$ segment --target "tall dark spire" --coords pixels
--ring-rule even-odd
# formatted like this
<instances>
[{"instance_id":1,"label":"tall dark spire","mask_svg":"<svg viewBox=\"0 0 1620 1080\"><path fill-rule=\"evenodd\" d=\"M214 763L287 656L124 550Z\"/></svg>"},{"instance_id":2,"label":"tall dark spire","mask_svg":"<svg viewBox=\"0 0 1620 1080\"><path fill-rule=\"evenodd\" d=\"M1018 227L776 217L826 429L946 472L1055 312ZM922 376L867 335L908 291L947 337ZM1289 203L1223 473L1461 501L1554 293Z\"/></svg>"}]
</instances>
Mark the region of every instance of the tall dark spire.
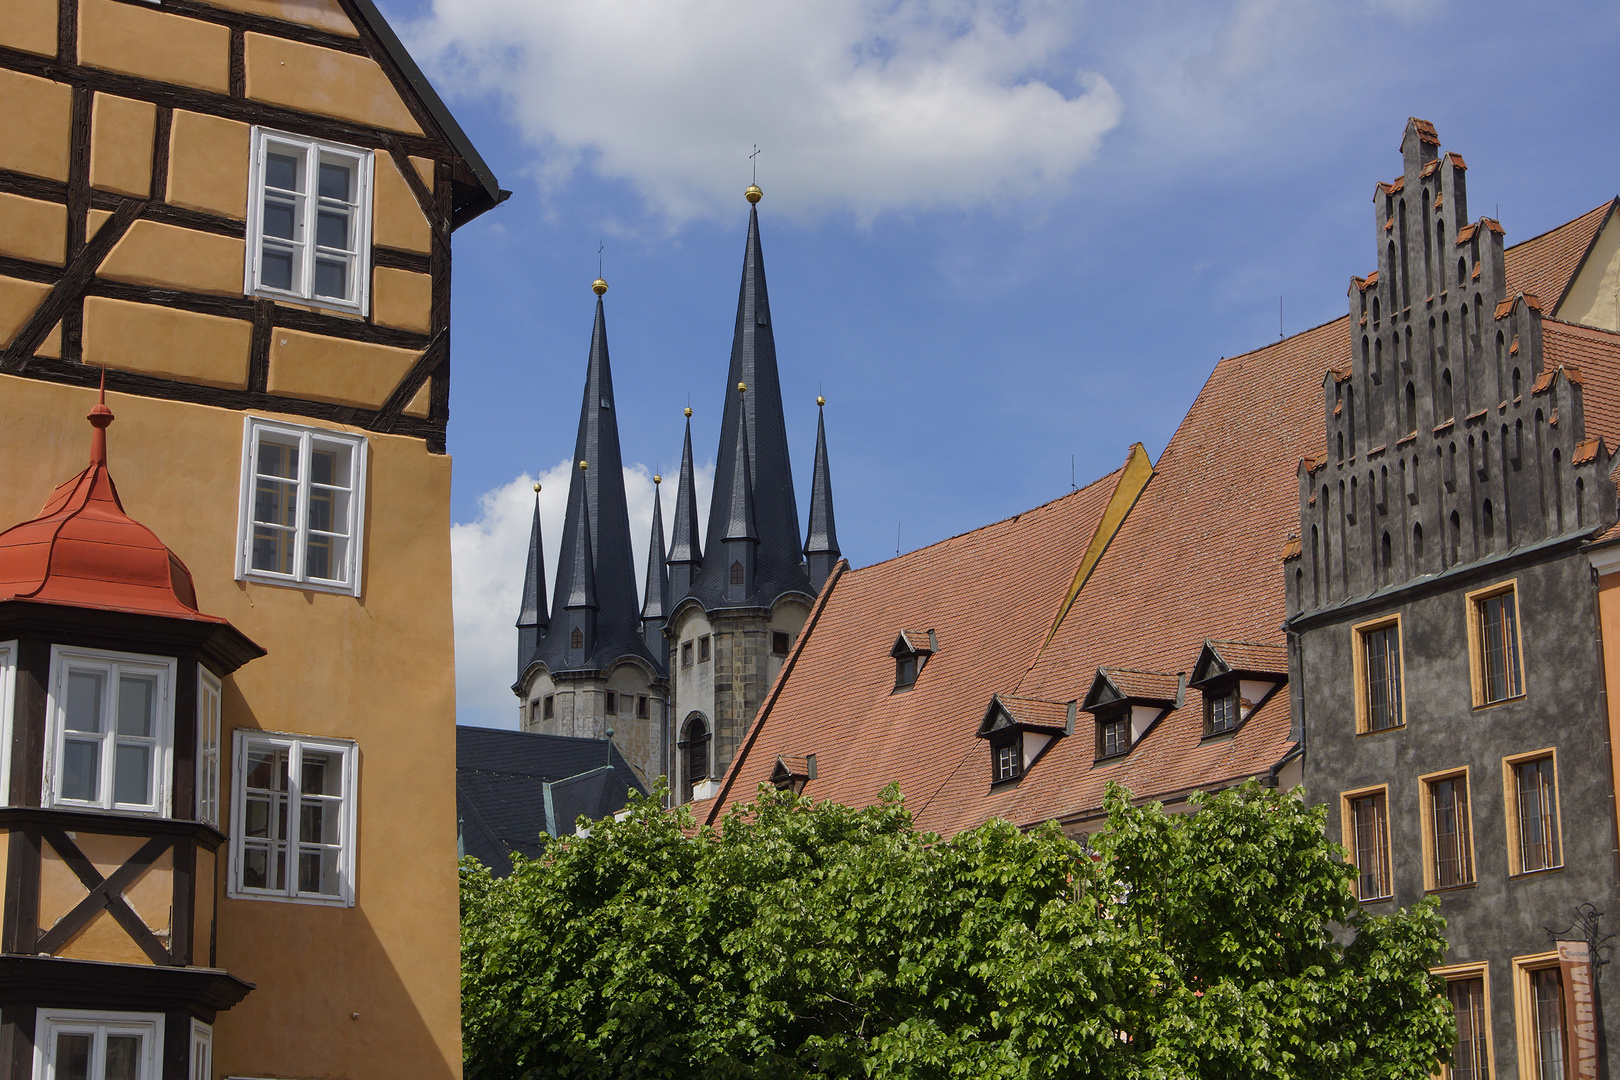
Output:
<instances>
[{"instance_id":1,"label":"tall dark spire","mask_svg":"<svg viewBox=\"0 0 1620 1080\"><path fill-rule=\"evenodd\" d=\"M726 501L728 516L724 523L722 542L725 556L722 567L726 572L725 599L731 602L742 602L754 594L757 570L758 538L750 478L748 433L746 424L738 424L733 458L739 463L733 474ZM739 384L739 398L745 395L746 385Z\"/></svg>"},{"instance_id":2,"label":"tall dark spire","mask_svg":"<svg viewBox=\"0 0 1620 1080\"><path fill-rule=\"evenodd\" d=\"M685 597L690 591L702 562L702 549L699 541L695 505L695 485L691 433L691 409L687 407L685 433L672 535L668 555L670 597L674 599Z\"/></svg>"},{"instance_id":3,"label":"tall dark spire","mask_svg":"<svg viewBox=\"0 0 1620 1080\"><path fill-rule=\"evenodd\" d=\"M591 666L589 662L596 650L600 618L590 517L586 510L587 486L583 481L588 472L588 462L582 459L570 491L567 520L576 524L571 536L565 540L559 566L557 606L563 609L562 631L557 646L567 658L562 667L582 668Z\"/></svg>"},{"instance_id":4,"label":"tall dark spire","mask_svg":"<svg viewBox=\"0 0 1620 1080\"><path fill-rule=\"evenodd\" d=\"M642 633L649 650L667 667L667 643L662 633L669 613L669 578L665 557L665 545L660 496L661 476L654 475L654 508L649 544L642 616Z\"/></svg>"},{"instance_id":5,"label":"tall dark spire","mask_svg":"<svg viewBox=\"0 0 1620 1080\"><path fill-rule=\"evenodd\" d=\"M801 547L756 206L751 208L716 469L705 547L712 554L697 576L691 591L708 607L768 603L788 590L809 591ZM748 487L757 534L757 567L748 596L737 600L730 584L730 561L712 558L716 544L724 540L734 519L739 480ZM738 461L737 447L747 446L747 461ZM746 395L733 392L740 382L748 387ZM748 193L751 202L757 202L757 189ZM739 438L739 428L746 428L746 438Z\"/></svg>"},{"instance_id":6,"label":"tall dark spire","mask_svg":"<svg viewBox=\"0 0 1620 1080\"><path fill-rule=\"evenodd\" d=\"M518 673L520 679L534 657L540 638L549 623L547 608L545 574L539 501L541 486L537 483L535 487L535 503L520 612L516 624L519 632Z\"/></svg>"},{"instance_id":7,"label":"tall dark spire","mask_svg":"<svg viewBox=\"0 0 1620 1080\"><path fill-rule=\"evenodd\" d=\"M819 593L841 553L837 543L823 413L825 398L818 396L818 430L810 501L808 534L805 549L811 588Z\"/></svg>"},{"instance_id":8,"label":"tall dark spire","mask_svg":"<svg viewBox=\"0 0 1620 1080\"><path fill-rule=\"evenodd\" d=\"M592 644L582 655L571 647L572 628L554 627L542 640L535 656L553 670L606 667L621 655L632 654L650 658L640 632L640 612L631 549L629 525L602 295L608 287L599 279L593 286L598 296L575 450L573 469L552 610L561 622L563 609L575 609L588 592L596 616ZM589 553L589 581L579 559Z\"/></svg>"}]
</instances>

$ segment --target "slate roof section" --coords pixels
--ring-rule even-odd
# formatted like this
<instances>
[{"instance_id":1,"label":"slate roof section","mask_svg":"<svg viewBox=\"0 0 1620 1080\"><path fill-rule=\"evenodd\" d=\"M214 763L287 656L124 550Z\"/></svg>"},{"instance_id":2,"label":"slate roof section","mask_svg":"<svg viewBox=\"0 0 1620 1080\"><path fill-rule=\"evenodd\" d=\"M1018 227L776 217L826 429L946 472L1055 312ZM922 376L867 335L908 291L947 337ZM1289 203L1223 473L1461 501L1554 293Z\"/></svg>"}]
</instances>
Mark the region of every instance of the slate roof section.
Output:
<instances>
[{"instance_id":1,"label":"slate roof section","mask_svg":"<svg viewBox=\"0 0 1620 1080\"><path fill-rule=\"evenodd\" d=\"M510 872L510 853L536 857L543 851L546 834L573 835L578 816L600 819L624 809L630 790L647 791L616 747L605 741L535 733L457 726L457 804L465 853L476 857L500 877ZM546 812L546 785L551 786L551 817Z\"/></svg>"},{"instance_id":2,"label":"slate roof section","mask_svg":"<svg viewBox=\"0 0 1620 1080\"><path fill-rule=\"evenodd\" d=\"M759 541L752 595L727 601L730 561L710 557L695 576L690 592L708 609L768 606L785 592L796 591L813 597L803 559L760 236L757 206L751 208L732 350L727 379L712 497L704 548L710 555L735 528L743 509L736 506L739 480L746 484L751 505L748 516ZM738 462L738 446L747 446L747 462ZM738 384L746 384L747 393L738 393Z\"/></svg>"},{"instance_id":3,"label":"slate roof section","mask_svg":"<svg viewBox=\"0 0 1620 1080\"><path fill-rule=\"evenodd\" d=\"M1298 527L1298 460L1325 453L1321 392L1325 373L1352 365L1349 316L1217 363L1124 522L1044 650L1040 645L1120 472L1020 516L837 578L817 624L800 636L796 664L755 726L727 781L728 798L748 799L780 754L818 753L819 775L804 793L857 806L874 801L886 783L898 781L919 826L948 836L997 816L1027 827L1052 819L1080 825L1098 816L1109 780L1163 801L1270 773L1293 753L1289 688L1281 685L1232 735L1206 739L1196 697L1158 721L1128 753L1098 764L1089 730L1056 740L1018 783L991 786L988 756L976 732L992 695L1060 702L1084 697L1099 668L1190 673L1209 639L1265 671L1284 653L1285 595L1278 556ZM1589 215L1506 252L1508 278L1547 295L1562 296L1596 227ZM930 660L910 692L892 695L892 626L934 626L951 647ZM1582 342L1589 433L1620 430L1620 355L1598 375ZM1603 348L1620 347L1620 337L1546 321L1543 340L1550 362L1577 337L1601 336ZM709 808L713 819L724 812L723 800Z\"/></svg>"},{"instance_id":4,"label":"slate roof section","mask_svg":"<svg viewBox=\"0 0 1620 1080\"><path fill-rule=\"evenodd\" d=\"M818 428L811 491L807 537L804 547L811 574L811 586L818 591L841 553L837 540L825 430L824 409L818 403Z\"/></svg>"},{"instance_id":5,"label":"slate roof section","mask_svg":"<svg viewBox=\"0 0 1620 1080\"><path fill-rule=\"evenodd\" d=\"M516 625L519 631L518 678L521 678L538 645L541 633L549 625L539 499L538 490L536 495L520 610Z\"/></svg>"}]
</instances>

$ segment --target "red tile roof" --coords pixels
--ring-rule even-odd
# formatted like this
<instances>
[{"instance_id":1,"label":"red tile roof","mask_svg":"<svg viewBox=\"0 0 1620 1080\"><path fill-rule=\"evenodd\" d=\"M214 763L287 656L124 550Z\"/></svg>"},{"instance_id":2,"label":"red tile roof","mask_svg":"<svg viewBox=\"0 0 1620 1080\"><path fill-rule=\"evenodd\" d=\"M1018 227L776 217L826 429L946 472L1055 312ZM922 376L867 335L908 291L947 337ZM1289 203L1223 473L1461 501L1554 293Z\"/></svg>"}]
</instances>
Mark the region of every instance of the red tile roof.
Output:
<instances>
[{"instance_id":1,"label":"red tile roof","mask_svg":"<svg viewBox=\"0 0 1620 1080\"><path fill-rule=\"evenodd\" d=\"M1138 670L1120 667L1105 667L1098 670L1128 700L1173 702L1183 694L1180 675L1176 673Z\"/></svg>"},{"instance_id":2,"label":"red tile roof","mask_svg":"<svg viewBox=\"0 0 1620 1080\"><path fill-rule=\"evenodd\" d=\"M805 788L809 796L857 805L872 802L887 783L898 782L920 827L949 835L997 816L1027 827L1054 818L1076 823L1097 815L1107 781L1115 779L1140 796L1166 798L1267 773L1293 750L1287 685L1249 715L1235 735L1206 739L1197 696L1168 712L1128 754L1097 764L1089 731L1057 739L1021 781L992 788L988 752L976 733L993 696L1054 718L1063 703L1084 697L1100 667L1130 682L1142 671L1164 685L1191 670L1208 638L1235 669L1285 673L1283 573L1275 554L1297 552L1299 449L1324 450L1321 390L1325 373L1351 366L1349 316L1217 364L1117 533L1045 646L1046 635L1122 471L1029 512L864 569L847 571L823 592L818 609L732 766L724 795L698 810L720 814L727 799L748 799L781 757L817 754L819 777ZM1566 256L1595 233L1588 216L1507 252L1508 279L1560 296L1577 264ZM894 694L891 648L897 627L934 627L949 646L931 659L910 691ZM1620 335L1601 335L1616 357L1588 382L1587 415L1594 432L1620 432ZM1548 355L1594 332L1547 321Z\"/></svg>"},{"instance_id":3,"label":"red tile roof","mask_svg":"<svg viewBox=\"0 0 1620 1080\"><path fill-rule=\"evenodd\" d=\"M1512 249L1517 257L1506 264L1506 296L1511 299L1521 292L1551 299L1555 312L1599 231L1616 204L1610 200L1566 224L1516 245Z\"/></svg>"}]
</instances>

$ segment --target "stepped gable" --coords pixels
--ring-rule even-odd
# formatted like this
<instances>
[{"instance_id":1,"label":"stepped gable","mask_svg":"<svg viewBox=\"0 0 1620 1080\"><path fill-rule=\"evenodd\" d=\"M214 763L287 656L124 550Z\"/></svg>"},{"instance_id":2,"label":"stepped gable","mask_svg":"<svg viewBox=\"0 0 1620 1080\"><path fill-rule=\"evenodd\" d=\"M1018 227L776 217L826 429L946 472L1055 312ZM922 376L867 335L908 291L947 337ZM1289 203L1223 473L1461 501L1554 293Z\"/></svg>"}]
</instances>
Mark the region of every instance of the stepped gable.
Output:
<instances>
[{"instance_id":1,"label":"stepped gable","mask_svg":"<svg viewBox=\"0 0 1620 1080\"><path fill-rule=\"evenodd\" d=\"M800 532L787 443L779 376L760 237L757 205L751 207L732 351L727 377L710 513L702 550L711 556L697 570L688 593L708 608L768 606L784 593L795 591L812 597L800 543ZM736 506L740 482L746 489L758 542L749 594L740 597L730 588L731 559L715 559L743 509ZM748 461L737 461L737 446L746 444Z\"/></svg>"}]
</instances>

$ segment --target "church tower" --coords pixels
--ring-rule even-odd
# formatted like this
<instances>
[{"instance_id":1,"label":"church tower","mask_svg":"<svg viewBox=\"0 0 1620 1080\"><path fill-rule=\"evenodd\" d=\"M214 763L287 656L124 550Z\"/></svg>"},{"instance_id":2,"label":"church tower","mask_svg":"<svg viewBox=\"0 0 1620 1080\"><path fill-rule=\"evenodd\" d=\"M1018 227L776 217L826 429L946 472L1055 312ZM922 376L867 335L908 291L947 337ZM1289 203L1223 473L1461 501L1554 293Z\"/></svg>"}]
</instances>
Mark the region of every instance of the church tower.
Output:
<instances>
[{"instance_id":1,"label":"church tower","mask_svg":"<svg viewBox=\"0 0 1620 1080\"><path fill-rule=\"evenodd\" d=\"M658 622L666 605L660 574L649 580L646 604L638 604L602 296L608 289L600 278L592 286L598 297L554 593L549 616L543 597L545 582L538 507L533 525L519 626L519 677L514 689L523 703L520 721L522 730L600 739L609 736L648 786L664 771L667 688L664 649L651 646L642 621ZM655 518L653 542L662 551L661 517Z\"/></svg>"},{"instance_id":2,"label":"church tower","mask_svg":"<svg viewBox=\"0 0 1620 1080\"><path fill-rule=\"evenodd\" d=\"M703 547L698 547L691 484L690 420L687 430L669 561L672 603L667 625L674 747L669 764L676 801L704 797L723 774L806 620L819 582L812 582L812 568L825 580L825 555L836 557L823 437L818 446L818 494L812 508L824 510L824 529L811 522L811 540L817 544L815 567L806 566L792 478L758 220L759 187L751 186L745 194L751 206L733 344L727 378L712 498Z\"/></svg>"}]
</instances>

